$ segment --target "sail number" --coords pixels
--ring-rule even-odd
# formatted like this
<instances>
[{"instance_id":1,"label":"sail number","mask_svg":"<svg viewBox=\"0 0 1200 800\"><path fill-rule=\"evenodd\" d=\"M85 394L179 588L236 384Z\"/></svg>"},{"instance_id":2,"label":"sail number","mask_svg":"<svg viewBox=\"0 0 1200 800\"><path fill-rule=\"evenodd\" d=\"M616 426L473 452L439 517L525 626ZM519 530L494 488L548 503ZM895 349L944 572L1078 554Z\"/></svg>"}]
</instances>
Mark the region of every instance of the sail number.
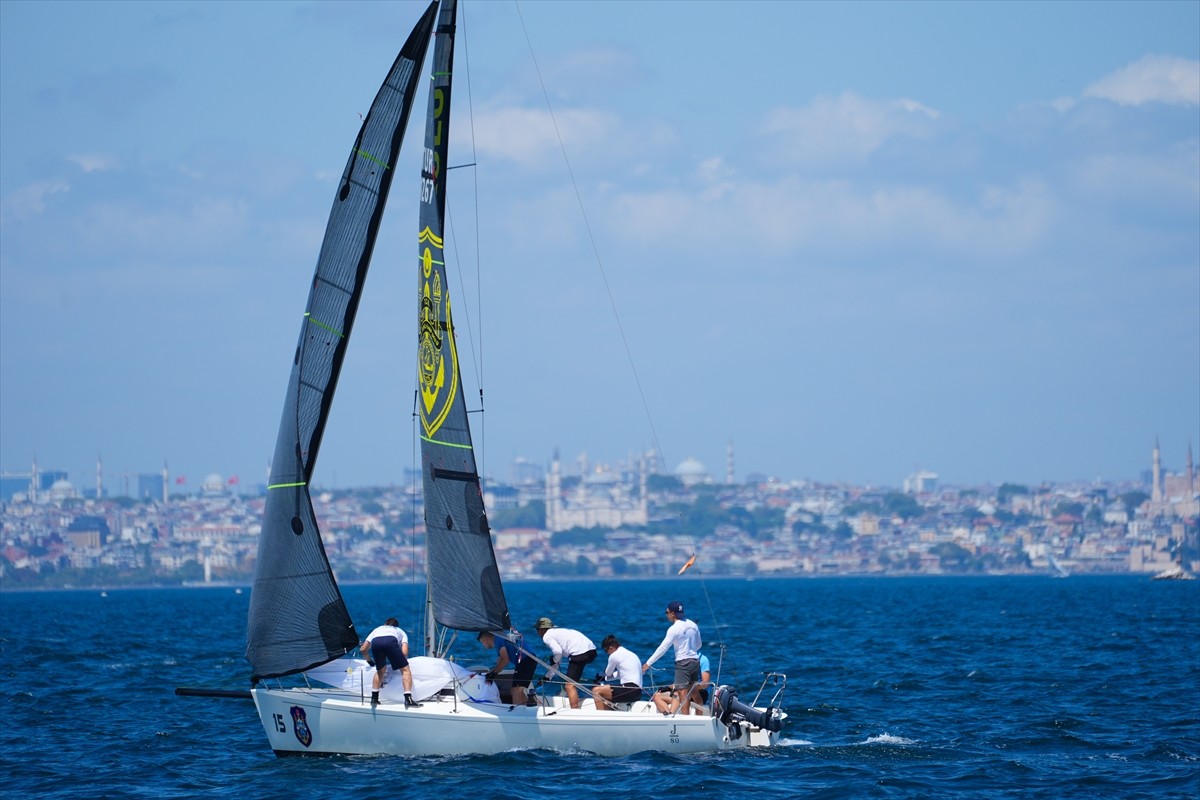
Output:
<instances>
[{"instance_id":1,"label":"sail number","mask_svg":"<svg viewBox=\"0 0 1200 800\"><path fill-rule=\"evenodd\" d=\"M283 715L279 713L275 713L273 716L274 727L277 732L286 732L287 730Z\"/></svg>"}]
</instances>

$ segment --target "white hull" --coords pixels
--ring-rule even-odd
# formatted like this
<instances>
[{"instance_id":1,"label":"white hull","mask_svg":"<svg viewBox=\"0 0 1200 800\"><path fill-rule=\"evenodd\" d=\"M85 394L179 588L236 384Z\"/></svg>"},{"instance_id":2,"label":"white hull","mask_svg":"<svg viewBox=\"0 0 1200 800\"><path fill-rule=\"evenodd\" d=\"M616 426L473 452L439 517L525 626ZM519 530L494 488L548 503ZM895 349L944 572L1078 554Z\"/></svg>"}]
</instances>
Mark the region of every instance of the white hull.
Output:
<instances>
[{"instance_id":1,"label":"white hull","mask_svg":"<svg viewBox=\"0 0 1200 800\"><path fill-rule=\"evenodd\" d=\"M589 700L581 709L570 709L563 698L544 698L538 707L516 707L494 703L479 703L445 695L426 700L421 708L406 709L402 703L385 702L376 706L347 690L300 688L276 689L259 688L251 691L271 746L277 755L306 754L360 754L431 755L489 754L518 749L548 748L563 751L586 751L610 757L650 750L679 753L722 750L774 744L779 735L741 723L742 737L732 740L726 726L710 715L664 716L645 701L621 711L597 711Z\"/></svg>"}]
</instances>

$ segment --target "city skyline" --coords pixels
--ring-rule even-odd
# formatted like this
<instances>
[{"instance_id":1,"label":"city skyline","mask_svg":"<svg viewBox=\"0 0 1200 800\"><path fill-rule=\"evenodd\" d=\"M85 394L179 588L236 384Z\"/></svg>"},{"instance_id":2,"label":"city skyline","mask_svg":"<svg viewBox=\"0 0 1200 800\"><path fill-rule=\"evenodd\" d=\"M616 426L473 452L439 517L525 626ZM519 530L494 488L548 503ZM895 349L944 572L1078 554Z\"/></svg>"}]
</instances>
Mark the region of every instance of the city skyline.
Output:
<instances>
[{"instance_id":1,"label":"city skyline","mask_svg":"<svg viewBox=\"0 0 1200 800\"><path fill-rule=\"evenodd\" d=\"M499 477L516 456L546 460L555 449L607 462L656 448L669 468L693 457L721 476L728 441L737 447L737 473L891 486L924 468L955 484L1135 479L1157 436L1170 469L1200 434L1200 4L1167 2L1018 4L464 3L459 68L470 75L451 133L452 174L449 229L455 240L455 313L469 404L484 471ZM115 474L169 470L194 484L213 472L257 483L270 458L305 296L340 169L371 96L424 3L40 3L9 0L0 12L0 471L27 471L34 459L86 488L98 454ZM413 262L420 147L416 121L409 132L313 482L344 487L395 484L412 462L411 410L415 375Z\"/></svg>"},{"instance_id":2,"label":"city skyline","mask_svg":"<svg viewBox=\"0 0 1200 800\"><path fill-rule=\"evenodd\" d=\"M631 453L625 458L608 461L590 458L586 451L560 458L557 448L543 463L522 455L496 469L482 471L485 484L518 485L528 482L531 466L536 474L535 482L544 482L554 469L555 461L560 461L561 475L579 477L622 467L635 473L645 467L650 474L669 475L716 484L740 484L755 476L785 483L809 481L818 484L859 485L869 489L901 489L905 492L926 482L939 486L962 487L1025 483L1014 478L973 484L919 466L895 480L862 484L810 475L782 475L747 469L739 472L735 466L735 448L729 442L724 463L713 466L690 457L675 465L653 466L653 453ZM35 468L42 477L40 491L46 491L53 480L65 477L79 497L95 497L97 483L103 485L103 497L150 497L144 487L156 477L171 495L223 492L256 494L266 489L269 471L266 466L258 475L206 470L190 474L173 472L166 462L157 470L121 470L109 473L98 458L88 479L51 464L34 463L24 470L3 469L0 474L6 481L22 478L28 480ZM1126 475L1089 478L1048 478L1028 485L1086 483L1136 483L1158 488L1167 476L1190 476L1196 466L1190 441L1178 458L1164 457L1157 438L1145 463ZM416 472L416 466L402 466L396 480L375 484L345 484L314 482L319 490L350 490L412 485Z\"/></svg>"}]
</instances>

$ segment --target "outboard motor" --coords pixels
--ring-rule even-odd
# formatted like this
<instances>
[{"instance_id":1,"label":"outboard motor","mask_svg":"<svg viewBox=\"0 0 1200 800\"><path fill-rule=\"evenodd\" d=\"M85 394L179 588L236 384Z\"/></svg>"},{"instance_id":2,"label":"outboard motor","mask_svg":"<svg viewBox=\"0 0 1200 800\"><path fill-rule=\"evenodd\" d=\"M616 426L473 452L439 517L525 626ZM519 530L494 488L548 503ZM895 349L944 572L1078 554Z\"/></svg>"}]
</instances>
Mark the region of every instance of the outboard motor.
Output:
<instances>
[{"instance_id":1,"label":"outboard motor","mask_svg":"<svg viewBox=\"0 0 1200 800\"><path fill-rule=\"evenodd\" d=\"M734 738L738 738L741 733L740 722L744 721L755 727L773 732L781 731L782 723L776 708L772 707L762 710L753 707L739 701L735 690L731 686L723 685L714 692L712 704L712 714L728 727Z\"/></svg>"}]
</instances>

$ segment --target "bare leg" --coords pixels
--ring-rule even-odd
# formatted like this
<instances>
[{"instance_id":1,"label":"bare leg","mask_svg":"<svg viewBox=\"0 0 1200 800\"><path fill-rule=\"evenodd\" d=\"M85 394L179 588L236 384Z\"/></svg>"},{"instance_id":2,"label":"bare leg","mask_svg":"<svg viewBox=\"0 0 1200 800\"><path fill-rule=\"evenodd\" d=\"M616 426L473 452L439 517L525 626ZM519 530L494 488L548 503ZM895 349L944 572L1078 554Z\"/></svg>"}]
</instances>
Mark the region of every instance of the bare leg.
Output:
<instances>
[{"instance_id":1,"label":"bare leg","mask_svg":"<svg viewBox=\"0 0 1200 800\"><path fill-rule=\"evenodd\" d=\"M511 694L514 705L524 705L527 701L526 689L523 687L517 687L515 686L511 688Z\"/></svg>"},{"instance_id":2,"label":"bare leg","mask_svg":"<svg viewBox=\"0 0 1200 800\"><path fill-rule=\"evenodd\" d=\"M566 683L566 691L571 709L579 709L581 704L580 702L577 691L573 683Z\"/></svg>"},{"instance_id":3,"label":"bare leg","mask_svg":"<svg viewBox=\"0 0 1200 800\"><path fill-rule=\"evenodd\" d=\"M597 710L615 710L615 706L611 703L612 688L606 685L598 686L593 689L593 696Z\"/></svg>"},{"instance_id":4,"label":"bare leg","mask_svg":"<svg viewBox=\"0 0 1200 800\"><path fill-rule=\"evenodd\" d=\"M410 694L412 690L412 676L410 667L406 666L401 670L402 678L402 683L405 694Z\"/></svg>"}]
</instances>

